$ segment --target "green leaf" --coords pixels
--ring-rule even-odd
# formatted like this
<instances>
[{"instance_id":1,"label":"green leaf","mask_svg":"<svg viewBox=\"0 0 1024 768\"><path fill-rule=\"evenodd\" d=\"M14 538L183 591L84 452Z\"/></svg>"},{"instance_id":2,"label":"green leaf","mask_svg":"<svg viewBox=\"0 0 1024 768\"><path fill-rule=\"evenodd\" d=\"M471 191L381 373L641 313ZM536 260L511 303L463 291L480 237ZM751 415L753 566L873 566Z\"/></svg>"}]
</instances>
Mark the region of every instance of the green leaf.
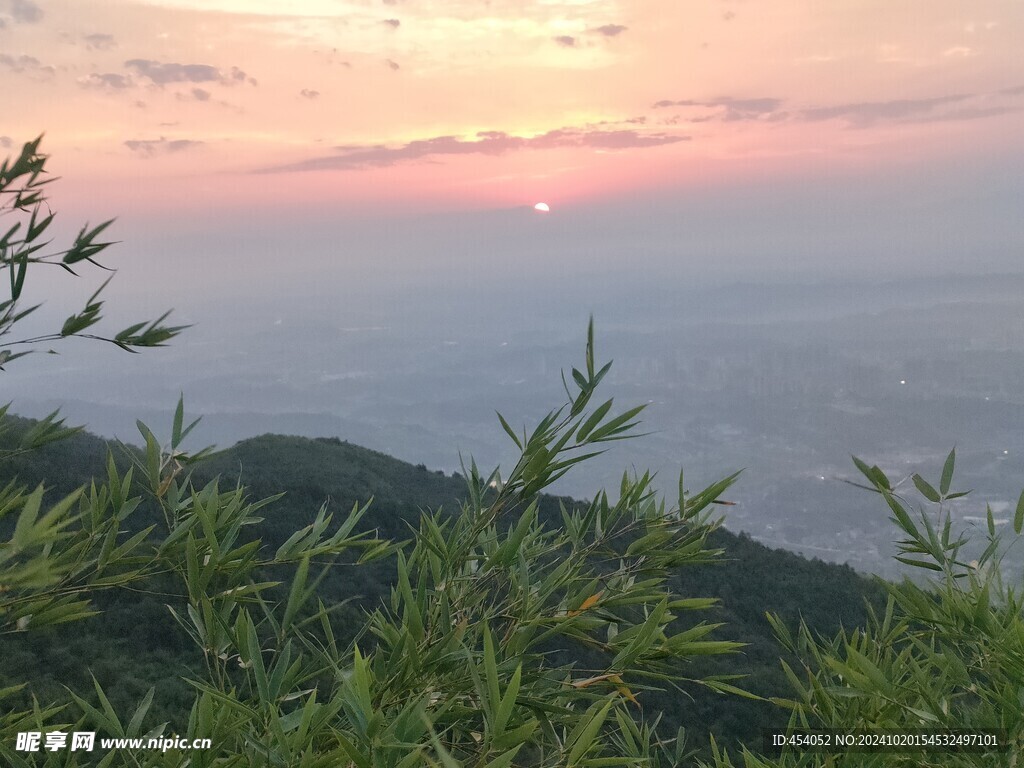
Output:
<instances>
[{"instance_id":1,"label":"green leaf","mask_svg":"<svg viewBox=\"0 0 1024 768\"><path fill-rule=\"evenodd\" d=\"M493 639L489 629L485 624L483 634L483 659L487 689L488 707L492 713L496 711L500 703L500 697L498 673Z\"/></svg>"},{"instance_id":2,"label":"green leaf","mask_svg":"<svg viewBox=\"0 0 1024 768\"><path fill-rule=\"evenodd\" d=\"M369 758L340 732L335 732L335 737L349 757L355 764L359 768L373 768Z\"/></svg>"},{"instance_id":3,"label":"green leaf","mask_svg":"<svg viewBox=\"0 0 1024 768\"><path fill-rule=\"evenodd\" d=\"M945 461L940 481L940 492L944 497L948 492L950 487L953 474L955 461L955 448L951 450Z\"/></svg>"},{"instance_id":4,"label":"green leaf","mask_svg":"<svg viewBox=\"0 0 1024 768\"><path fill-rule=\"evenodd\" d=\"M294 575L287 600L284 614L281 620L281 631L286 633L308 595L306 588L310 559L308 555L302 558Z\"/></svg>"},{"instance_id":5,"label":"green leaf","mask_svg":"<svg viewBox=\"0 0 1024 768\"><path fill-rule=\"evenodd\" d=\"M599 406L586 420L579 429L576 436L576 440L580 442L584 441L591 432L605 416L613 405L613 399L610 399Z\"/></svg>"},{"instance_id":6,"label":"green leaf","mask_svg":"<svg viewBox=\"0 0 1024 768\"><path fill-rule=\"evenodd\" d=\"M586 392L588 388L588 380L577 368L573 368L571 372L574 380L582 392Z\"/></svg>"},{"instance_id":7,"label":"green leaf","mask_svg":"<svg viewBox=\"0 0 1024 768\"><path fill-rule=\"evenodd\" d=\"M180 444L182 437L183 415L183 395L180 395L176 407L173 421L171 445L174 449Z\"/></svg>"},{"instance_id":8,"label":"green leaf","mask_svg":"<svg viewBox=\"0 0 1024 768\"><path fill-rule=\"evenodd\" d=\"M500 413L496 412L502 427L520 450L521 452L523 449L523 445L520 439L505 419Z\"/></svg>"},{"instance_id":9,"label":"green leaf","mask_svg":"<svg viewBox=\"0 0 1024 768\"><path fill-rule=\"evenodd\" d=\"M140 732L142 722L152 703L155 692L155 688L151 687L137 708L129 723L126 733L129 737L136 737Z\"/></svg>"},{"instance_id":10,"label":"green leaf","mask_svg":"<svg viewBox=\"0 0 1024 768\"><path fill-rule=\"evenodd\" d=\"M636 424L628 422L646 408L646 404L642 404L626 411L601 426L589 435L587 442L598 442L605 441L632 428Z\"/></svg>"},{"instance_id":11,"label":"green leaf","mask_svg":"<svg viewBox=\"0 0 1024 768\"><path fill-rule=\"evenodd\" d=\"M512 761L520 750L523 744L519 744L500 755L486 764L488 768L507 768L511 765Z\"/></svg>"},{"instance_id":12,"label":"green leaf","mask_svg":"<svg viewBox=\"0 0 1024 768\"><path fill-rule=\"evenodd\" d=\"M704 682L707 687L720 692L727 693L751 700L760 701L764 701L763 698L755 694L722 681L710 680Z\"/></svg>"},{"instance_id":13,"label":"green leaf","mask_svg":"<svg viewBox=\"0 0 1024 768\"><path fill-rule=\"evenodd\" d=\"M921 534L919 530L912 520L902 504L887 490L881 490L883 497L894 514L895 518L902 529L909 534L916 540L921 541Z\"/></svg>"},{"instance_id":14,"label":"green leaf","mask_svg":"<svg viewBox=\"0 0 1024 768\"><path fill-rule=\"evenodd\" d=\"M895 556L896 560L905 564L934 571L942 571L942 567L931 561L927 561L914 559L903 556Z\"/></svg>"},{"instance_id":15,"label":"green leaf","mask_svg":"<svg viewBox=\"0 0 1024 768\"><path fill-rule=\"evenodd\" d=\"M973 625L984 632L988 631L991 618L989 610L990 602L990 582L986 582L980 591L977 595L977 602L973 616Z\"/></svg>"},{"instance_id":16,"label":"green leaf","mask_svg":"<svg viewBox=\"0 0 1024 768\"><path fill-rule=\"evenodd\" d=\"M925 721L933 723L937 723L941 721L936 716L931 713L921 709L908 706L905 706L905 709Z\"/></svg>"},{"instance_id":17,"label":"green leaf","mask_svg":"<svg viewBox=\"0 0 1024 768\"><path fill-rule=\"evenodd\" d=\"M589 717L580 731L578 736L573 743L566 762L567 766L572 766L578 764L580 760L593 746L606 718L614 703L614 699L610 699L602 705L598 704L591 708Z\"/></svg>"},{"instance_id":18,"label":"green leaf","mask_svg":"<svg viewBox=\"0 0 1024 768\"><path fill-rule=\"evenodd\" d=\"M246 640L253 672L255 677L259 694L263 701L271 701L268 677L262 656L262 650L260 641L258 637L255 625L251 619L246 615L245 627L247 636Z\"/></svg>"},{"instance_id":19,"label":"green leaf","mask_svg":"<svg viewBox=\"0 0 1024 768\"><path fill-rule=\"evenodd\" d=\"M503 732L508 722L516 702L520 687L522 668L521 663L515 670L504 695L501 699L497 706L497 710L494 721L494 730L496 736L500 736Z\"/></svg>"},{"instance_id":20,"label":"green leaf","mask_svg":"<svg viewBox=\"0 0 1024 768\"><path fill-rule=\"evenodd\" d=\"M506 749L526 742L531 736L536 729L538 724L537 720L531 719L522 725L510 730L505 731L502 735L494 740L493 745L494 749ZM536 709L544 711L550 710L559 711L555 708L553 708L537 700L533 700L529 704Z\"/></svg>"},{"instance_id":21,"label":"green leaf","mask_svg":"<svg viewBox=\"0 0 1024 768\"><path fill-rule=\"evenodd\" d=\"M593 315L591 315L588 322L586 350L585 356L588 379L593 380L595 372L594 369L594 328Z\"/></svg>"},{"instance_id":22,"label":"green leaf","mask_svg":"<svg viewBox=\"0 0 1024 768\"><path fill-rule=\"evenodd\" d=\"M912 480L916 487L927 500L937 503L941 500L940 494L918 474L913 474Z\"/></svg>"}]
</instances>

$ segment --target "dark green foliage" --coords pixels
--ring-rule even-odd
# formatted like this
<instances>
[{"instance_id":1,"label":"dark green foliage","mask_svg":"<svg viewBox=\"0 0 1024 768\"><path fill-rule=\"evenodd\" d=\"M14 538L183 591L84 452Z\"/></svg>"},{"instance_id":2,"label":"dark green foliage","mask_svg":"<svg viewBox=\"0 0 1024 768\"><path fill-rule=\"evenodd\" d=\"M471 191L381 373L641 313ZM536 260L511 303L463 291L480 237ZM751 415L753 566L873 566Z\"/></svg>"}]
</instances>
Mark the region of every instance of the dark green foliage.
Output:
<instances>
[{"instance_id":1,"label":"dark green foliage","mask_svg":"<svg viewBox=\"0 0 1024 768\"><path fill-rule=\"evenodd\" d=\"M737 477L732 475L692 495L679 482L678 506L669 507L652 492L649 476L623 477L615 502L602 491L589 504L541 508L540 491L594 453L589 447L628 436L639 407L611 416L610 402L590 411L588 402L609 365L595 371L592 326L588 333L585 374L573 368L566 406L551 412L520 441L501 418L522 454L504 482L496 470L485 478L472 461L466 473L465 499L453 509L417 509L407 542L391 542L365 526L371 502L353 504L347 516L335 515L326 501L293 532L260 530L279 495L253 501L240 483L225 492L220 476L202 484L194 470L213 450L185 453L183 403L179 401L167 444L139 422L144 448L124 450L126 471L108 454L104 477L46 507L43 484L32 491L12 480L0 493L0 517L15 521L0 543L0 633L10 636L35 635L65 621L83 623L126 591L158 596L193 648L182 664L198 670L187 682L197 690L183 731L213 739L219 754L195 759L218 764L402 766L463 764L509 766L516 757L538 766L680 761L686 753L685 734L664 738L654 722L637 716L638 695L663 683L747 695L721 675L679 677L678 668L699 658L734 653L741 645L713 635L719 625L702 618L715 600L683 597L670 588L672 569L715 562L722 553L706 543L718 524L707 512ZM95 697L67 688L67 699L40 709L30 680L0 690L14 710L0 717L0 757L20 767L29 762L6 744L16 732L91 725L116 736L156 735L183 728L180 716L149 725L156 687L149 688L127 721L91 673ZM28 429L5 458L41 448L62 429L52 418ZM350 615L352 585L365 586L364 616ZM390 579L357 569L394 557ZM323 598L340 573L353 574L328 604ZM180 754L146 757L147 764L178 765ZM374 477L348 464L357 485ZM112 754L106 759L136 764L138 756ZM74 724L55 719L80 712ZM382 522L398 525L397 513Z\"/></svg>"},{"instance_id":2,"label":"dark green foliage","mask_svg":"<svg viewBox=\"0 0 1024 768\"><path fill-rule=\"evenodd\" d=\"M359 527L377 530L382 538L408 539L424 509L456 509L466 494L465 480L422 469L334 438L311 439L268 435L244 441L194 467L197 482L203 483L219 475L225 487L242 481L255 499L285 492L267 512L258 534L275 548L296 530L310 523L325 500L333 510L347 510L360 500L374 499ZM773 637L764 612L779 613L789 624L804 618L812 629L827 635L865 623L864 599L882 604L882 589L852 570L765 547L747 537L720 528L711 534L709 546L726 550L725 562L686 568L671 580L674 591L685 596L721 598L709 615L727 626L728 638L747 644L740 654L695 660L685 675L744 674L743 687L763 697L785 695L789 686L778 662L782 650ZM80 691L90 687L89 670L95 673L114 703L129 707L150 684L159 686L155 706L162 717L177 722L187 710L188 692L180 680L197 662L184 631L166 619L165 597L143 593L124 593L100 599L104 615L76 624L74 644L59 632L9 638L11 653L0 661L0 679L39 679L38 693L44 700L61 698L61 683ZM684 725L692 733L691 744L702 744L710 731L724 743L758 740L761 724L785 725L786 713L773 705L691 687L685 693L666 687L637 694L647 712L663 711L668 723ZM45 480L55 498L102 474L108 443L87 433L81 433L0 465L0 481L15 474L30 487ZM318 593L325 602L356 599L341 610L335 623L340 637L350 637L366 608L376 607L388 595L395 575L392 561L356 567L339 565L321 582ZM540 517L553 520L559 517L559 498L541 497ZM8 445L32 422L14 419ZM586 663L586 652L577 647L573 652Z\"/></svg>"},{"instance_id":3,"label":"dark green foliage","mask_svg":"<svg viewBox=\"0 0 1024 768\"><path fill-rule=\"evenodd\" d=\"M1024 747L1024 601L1002 557L1021 532L1016 524L1009 541L999 534L991 508L987 509L986 547L976 560L967 561L963 550L969 542L968 529L956 523L947 503L968 494L952 490L956 451L949 452L937 484L916 475L909 478L925 503L917 506L905 481L896 484L877 467L853 458L868 484L862 486L890 508L893 526L906 537L898 542L898 560L919 570L924 578L884 584L888 599L884 607L872 612L866 627L823 635L791 617L770 616L774 632L787 651L785 668L791 692L782 703L792 713L783 731L830 729L842 733L902 734L928 732L933 736L962 731L973 737L999 737L999 747L965 751L944 745L911 744L908 748L870 753L842 749L819 755L799 745L766 755L758 745L741 753L744 768L785 768L801 766L941 766L951 768L1020 765ZM732 768L731 748L714 751L714 768Z\"/></svg>"}]
</instances>

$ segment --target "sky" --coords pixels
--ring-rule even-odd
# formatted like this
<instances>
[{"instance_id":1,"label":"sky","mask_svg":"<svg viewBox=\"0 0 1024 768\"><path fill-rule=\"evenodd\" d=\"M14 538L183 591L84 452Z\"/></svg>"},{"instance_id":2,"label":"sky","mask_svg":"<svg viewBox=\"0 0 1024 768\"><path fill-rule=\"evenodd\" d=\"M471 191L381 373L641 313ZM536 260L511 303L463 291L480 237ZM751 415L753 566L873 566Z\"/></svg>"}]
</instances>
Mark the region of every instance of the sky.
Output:
<instances>
[{"instance_id":1,"label":"sky","mask_svg":"<svg viewBox=\"0 0 1024 768\"><path fill-rule=\"evenodd\" d=\"M513 290L525 306L561 295L581 320L611 302L638 302L650 285L667 290L709 282L1019 271L1024 235L1019 213L1024 192L1024 4L1016 0L811 0L667 2L615 0L0 0L0 155L45 132L58 234L69 238L81 223L117 218L105 264L119 271L107 294L112 311L177 309L177 316L215 334L216 302L286 301L295 312L331 310L341 299L413 313L432 296L459 322L458 295ZM101 275L75 281L40 272L29 289L47 301L38 322L91 295Z\"/></svg>"},{"instance_id":2,"label":"sky","mask_svg":"<svg viewBox=\"0 0 1024 768\"><path fill-rule=\"evenodd\" d=\"M137 218L210 217L247 211L290 213L339 210L374 215L490 209L548 202L553 212L585 206L646 205L690 194L727 194L771 185L771 197L822 179L870 188L898 175L918 175L924 185L986 184L969 173L1020 162L1024 99L1024 5L1016 0L829 0L659 2L618 0L293 0L0 0L0 91L9 105L0 117L0 148L8 151L45 130L45 150L59 160L62 199L76 211L115 212Z\"/></svg>"}]
</instances>

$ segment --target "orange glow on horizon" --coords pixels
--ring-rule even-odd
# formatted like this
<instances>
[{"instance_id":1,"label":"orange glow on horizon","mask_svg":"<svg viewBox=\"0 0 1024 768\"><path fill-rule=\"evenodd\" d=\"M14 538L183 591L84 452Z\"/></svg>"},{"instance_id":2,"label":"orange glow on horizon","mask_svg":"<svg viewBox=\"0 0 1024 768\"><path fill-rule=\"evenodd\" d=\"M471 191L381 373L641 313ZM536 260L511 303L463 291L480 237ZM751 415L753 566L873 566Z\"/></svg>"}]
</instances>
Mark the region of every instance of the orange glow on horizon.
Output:
<instances>
[{"instance_id":1,"label":"orange glow on horizon","mask_svg":"<svg viewBox=\"0 0 1024 768\"><path fill-rule=\"evenodd\" d=\"M5 117L2 153L46 130L45 147L78 203L158 215L174 211L343 205L395 210L514 205L538 196L570 203L722 184L743 184L772 174L787 179L809 173L883 174L894 165L927 164L939 159L989 157L1019 149L1019 118L1024 102L1018 40L1024 29L1024 6L980 0L967 11L955 0L913 0L907 7L843 0L826 7L785 0L770 9L668 6L606 0L550 2L531 10L490 8L486 17L468 0L389 6L310 0L281 15L271 2L169 0L165 2L52 0L38 23L6 23L0 31L0 86L20 108Z\"/></svg>"}]
</instances>

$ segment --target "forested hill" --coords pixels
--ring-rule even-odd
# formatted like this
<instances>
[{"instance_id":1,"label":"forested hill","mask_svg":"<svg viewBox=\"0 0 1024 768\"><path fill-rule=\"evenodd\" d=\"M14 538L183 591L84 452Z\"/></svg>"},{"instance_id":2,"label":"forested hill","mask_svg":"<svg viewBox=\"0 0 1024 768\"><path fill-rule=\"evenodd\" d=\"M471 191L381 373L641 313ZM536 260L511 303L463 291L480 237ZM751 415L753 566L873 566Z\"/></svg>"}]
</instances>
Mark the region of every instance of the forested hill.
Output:
<instances>
[{"instance_id":1,"label":"forested hill","mask_svg":"<svg viewBox=\"0 0 1024 768\"><path fill-rule=\"evenodd\" d=\"M421 509L458 505L466 489L462 480L335 439L266 435L246 440L204 462L194 471L197 483L219 476L223 485L245 484L254 499L284 492L284 496L263 511L264 521L255 534L275 546L311 521L325 500L338 515L372 498L373 503L362 524L388 538L407 539ZM785 696L788 689L779 664L780 654L763 614L768 611L780 614L791 626L803 617L811 627L825 634L864 623L866 601L881 602L881 588L848 567L807 560L789 552L769 549L744 536L719 529L711 543L726 550L722 564L681 569L673 587L682 595L721 598L713 619L725 623L716 636L749 644L742 654L700 662L683 674L714 671L749 675L743 686L763 696ZM168 596L133 592L101 599L102 615L76 625L72 634L58 628L3 641L7 647L0 658L0 686L27 680L30 692L45 700L65 698L62 684L81 691L91 689L91 671L115 701L126 704L157 685L156 711L169 719L184 719L187 690L181 679L203 659L167 615ZM701 743L709 730L725 740L756 740L763 724L785 724L786 714L770 705L690 688L684 694L674 691L643 693L645 710L663 710L668 722L684 724ZM104 474L108 449L119 455L121 449L85 432L31 454L0 461L0 483L15 477L25 485L46 484L50 500ZM387 562L368 567L340 567L318 588L325 603L355 598L348 615L357 626L361 606L373 605L388 593L391 570ZM8 418L10 429L0 440L7 444L31 422ZM553 513L560 500L547 498L541 509Z\"/></svg>"}]
</instances>

